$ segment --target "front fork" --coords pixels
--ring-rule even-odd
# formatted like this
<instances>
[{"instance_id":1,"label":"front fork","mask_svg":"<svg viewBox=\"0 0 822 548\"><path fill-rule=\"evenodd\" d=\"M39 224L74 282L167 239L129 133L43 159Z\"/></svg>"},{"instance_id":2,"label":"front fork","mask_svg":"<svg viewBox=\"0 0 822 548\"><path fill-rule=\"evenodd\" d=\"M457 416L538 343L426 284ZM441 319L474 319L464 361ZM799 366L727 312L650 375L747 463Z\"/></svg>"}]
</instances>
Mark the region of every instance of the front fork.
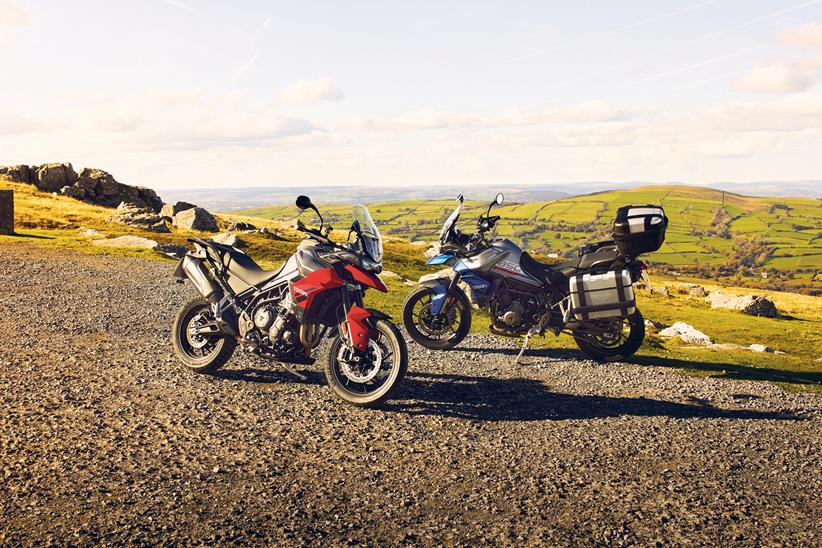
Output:
<instances>
[{"instance_id":1,"label":"front fork","mask_svg":"<svg viewBox=\"0 0 822 548\"><path fill-rule=\"evenodd\" d=\"M438 317L442 314L447 312L449 306L453 305L454 301L454 296L457 290L461 275L459 272L455 272L445 290L441 289L445 286L436 286L432 288L435 293L434 297L432 299L432 308L431 312L434 317Z\"/></svg>"},{"instance_id":2,"label":"front fork","mask_svg":"<svg viewBox=\"0 0 822 548\"><path fill-rule=\"evenodd\" d=\"M353 304L350 298L349 291L350 287L344 286L340 289L343 308L343 320L341 324L342 335L344 336L346 345L350 348L363 352L367 350L370 333L370 329L367 320L372 314L363 307L363 297L361 288L354 288L353 292L355 297Z\"/></svg>"}]
</instances>

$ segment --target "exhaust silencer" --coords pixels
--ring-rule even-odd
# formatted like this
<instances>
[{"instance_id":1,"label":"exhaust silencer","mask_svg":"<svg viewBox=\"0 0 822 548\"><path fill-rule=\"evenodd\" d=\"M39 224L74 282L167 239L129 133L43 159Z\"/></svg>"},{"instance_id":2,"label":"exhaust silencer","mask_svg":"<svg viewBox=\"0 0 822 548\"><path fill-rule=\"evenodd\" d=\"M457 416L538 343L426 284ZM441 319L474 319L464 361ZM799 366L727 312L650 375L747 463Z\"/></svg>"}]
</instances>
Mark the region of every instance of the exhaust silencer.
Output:
<instances>
[{"instance_id":1,"label":"exhaust silencer","mask_svg":"<svg viewBox=\"0 0 822 548\"><path fill-rule=\"evenodd\" d=\"M222 296L219 293L219 288L211 278L207 270L201 260L187 255L182 258L181 266L186 275L203 297L210 300L217 292L217 299Z\"/></svg>"}]
</instances>

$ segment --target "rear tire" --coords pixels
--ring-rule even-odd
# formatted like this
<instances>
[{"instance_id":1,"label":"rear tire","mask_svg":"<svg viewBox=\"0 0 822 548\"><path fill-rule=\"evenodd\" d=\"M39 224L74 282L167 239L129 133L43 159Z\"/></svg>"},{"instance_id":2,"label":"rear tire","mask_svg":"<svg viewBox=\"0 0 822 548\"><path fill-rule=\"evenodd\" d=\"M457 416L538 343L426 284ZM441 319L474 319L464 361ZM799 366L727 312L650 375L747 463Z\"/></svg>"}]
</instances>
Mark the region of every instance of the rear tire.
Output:
<instances>
[{"instance_id":1,"label":"rear tire","mask_svg":"<svg viewBox=\"0 0 822 548\"><path fill-rule=\"evenodd\" d=\"M613 337L607 340L602 339L596 340L586 337L579 336L575 334L574 338L579 348L594 360L602 362L622 361L628 359L640 348L645 336L645 326L642 314L637 308L634 313L625 318L620 318L613 320L591 320L590 323L602 326L609 324L613 327L612 332L616 334L616 326L615 322L620 321L622 334L619 338Z\"/></svg>"},{"instance_id":2,"label":"rear tire","mask_svg":"<svg viewBox=\"0 0 822 548\"><path fill-rule=\"evenodd\" d=\"M192 324L213 319L211 308L207 300L201 297L197 297L184 304L177 313L172 326L172 339L175 353L182 363L191 370L198 373L212 373L224 365L231 357L237 344L235 339L224 336L215 336L207 337L191 334L189 330Z\"/></svg>"},{"instance_id":3,"label":"rear tire","mask_svg":"<svg viewBox=\"0 0 822 548\"><path fill-rule=\"evenodd\" d=\"M337 395L348 403L363 407L375 406L389 398L406 373L408 360L407 348L399 330L390 321L378 320L374 326L379 335L377 340L369 339L369 351L373 352L374 346L379 347L380 360L387 360L390 355L391 362L380 366L375 377L363 382L352 381L345 373L340 357L348 350L339 335L335 336L330 346L327 360L324 371L327 382ZM384 379L378 386L373 381L382 375ZM368 365L366 371L355 371L367 376Z\"/></svg>"},{"instance_id":4,"label":"rear tire","mask_svg":"<svg viewBox=\"0 0 822 548\"><path fill-rule=\"evenodd\" d=\"M449 336L437 336L438 332L435 327L424 323L431 320L430 313L430 305L434 292L432 288L423 286L416 289L407 297L403 309L403 324L410 337L417 343L426 348L436 350L444 350L453 348L465 339L470 330L472 318L472 310L470 301L461 289L456 288L454 297L456 300L455 304L454 317L443 329L442 335L447 335L447 329L453 333ZM453 323L458 320L459 324L456 329L452 329ZM444 312L448 315L449 311Z\"/></svg>"}]
</instances>

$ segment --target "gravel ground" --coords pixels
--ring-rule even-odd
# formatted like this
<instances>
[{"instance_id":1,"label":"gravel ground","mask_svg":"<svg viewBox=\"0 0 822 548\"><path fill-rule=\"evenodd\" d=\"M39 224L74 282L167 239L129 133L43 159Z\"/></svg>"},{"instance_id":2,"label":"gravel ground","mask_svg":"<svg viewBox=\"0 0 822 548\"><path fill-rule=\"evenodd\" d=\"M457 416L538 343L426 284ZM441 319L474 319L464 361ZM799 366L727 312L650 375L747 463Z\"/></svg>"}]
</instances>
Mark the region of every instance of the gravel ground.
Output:
<instances>
[{"instance_id":1,"label":"gravel ground","mask_svg":"<svg viewBox=\"0 0 822 548\"><path fill-rule=\"evenodd\" d=\"M0 439L0 543L267 543L578 544L822 544L822 397L787 393L775 386L742 381L689 378L669 369L620 364L598 365L569 352L541 351L525 366L513 365L514 344L488 336L470 336L459 351L433 353L411 344L409 375L397 397L381 410L360 410L339 402L325 385L318 365L308 369L309 382L302 382L254 357L238 354L218 378L189 373L173 357L168 330L175 310L194 290L172 282L172 264L138 259L76 255L15 245L0 248L0 400L3 418Z\"/></svg>"}]
</instances>

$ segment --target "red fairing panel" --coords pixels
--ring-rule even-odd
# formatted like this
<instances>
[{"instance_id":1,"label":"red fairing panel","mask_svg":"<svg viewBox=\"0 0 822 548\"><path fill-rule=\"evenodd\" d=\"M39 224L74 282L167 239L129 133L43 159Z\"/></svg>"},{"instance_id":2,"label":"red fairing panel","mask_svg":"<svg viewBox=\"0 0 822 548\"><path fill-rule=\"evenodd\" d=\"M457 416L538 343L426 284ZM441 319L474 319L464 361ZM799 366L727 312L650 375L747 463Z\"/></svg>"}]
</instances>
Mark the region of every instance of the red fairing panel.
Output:
<instances>
[{"instance_id":1,"label":"red fairing panel","mask_svg":"<svg viewBox=\"0 0 822 548\"><path fill-rule=\"evenodd\" d=\"M376 289L382 292L387 292L388 289L379 277L368 272L355 265L348 264L343 268L350 273L354 281Z\"/></svg>"},{"instance_id":2,"label":"red fairing panel","mask_svg":"<svg viewBox=\"0 0 822 548\"><path fill-rule=\"evenodd\" d=\"M371 316L370 312L363 308L358 306L352 306L348 314L348 323L352 338L353 347L360 351L366 351L369 337L369 327L365 320Z\"/></svg>"},{"instance_id":3,"label":"red fairing panel","mask_svg":"<svg viewBox=\"0 0 822 548\"><path fill-rule=\"evenodd\" d=\"M338 288L344 285L344 281L339 277L333 268L324 268L312 272L307 276L297 281L292 284L292 297L297 305L307 311L318 297L325 291Z\"/></svg>"}]
</instances>

